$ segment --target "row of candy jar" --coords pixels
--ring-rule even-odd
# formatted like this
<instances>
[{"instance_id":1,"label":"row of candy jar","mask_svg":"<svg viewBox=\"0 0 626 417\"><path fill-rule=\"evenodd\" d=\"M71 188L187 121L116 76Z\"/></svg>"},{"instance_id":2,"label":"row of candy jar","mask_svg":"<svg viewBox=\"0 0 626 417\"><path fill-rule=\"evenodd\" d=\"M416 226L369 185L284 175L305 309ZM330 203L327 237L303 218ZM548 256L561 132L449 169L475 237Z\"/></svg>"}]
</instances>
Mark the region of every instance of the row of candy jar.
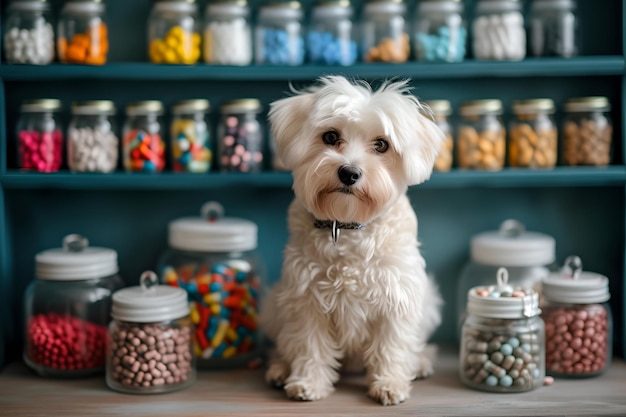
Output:
<instances>
[{"instance_id":1,"label":"row of candy jar","mask_svg":"<svg viewBox=\"0 0 626 417\"><path fill-rule=\"evenodd\" d=\"M51 63L54 58L54 31L48 2L39 0L21 1L13 0L7 8L7 18L5 23L4 46L6 62L13 64L24 64L45 65Z\"/></svg>"}]
</instances>

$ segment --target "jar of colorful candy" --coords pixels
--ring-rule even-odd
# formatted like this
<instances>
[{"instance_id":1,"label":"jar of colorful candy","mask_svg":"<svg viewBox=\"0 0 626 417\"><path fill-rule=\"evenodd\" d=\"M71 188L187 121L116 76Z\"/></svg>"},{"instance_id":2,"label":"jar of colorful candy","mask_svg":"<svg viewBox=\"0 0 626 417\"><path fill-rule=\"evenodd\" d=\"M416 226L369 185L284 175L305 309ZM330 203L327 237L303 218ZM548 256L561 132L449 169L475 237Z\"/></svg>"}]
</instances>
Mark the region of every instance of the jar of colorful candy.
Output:
<instances>
[{"instance_id":1,"label":"jar of colorful candy","mask_svg":"<svg viewBox=\"0 0 626 417\"><path fill-rule=\"evenodd\" d=\"M405 17L406 11L406 4L401 0L368 0L365 5L362 29L362 46L363 60L367 62L381 62L402 63L408 60L410 52L410 44Z\"/></svg>"},{"instance_id":2,"label":"jar of colorful candy","mask_svg":"<svg viewBox=\"0 0 626 417\"><path fill-rule=\"evenodd\" d=\"M594 97L580 97L568 99L564 106L565 116L563 121L562 140L562 159L564 164L572 166L579 165L604 166L610 164L612 152L611 153L613 126L610 115L611 105L607 97L596 96Z\"/></svg>"},{"instance_id":3,"label":"jar of colorful candy","mask_svg":"<svg viewBox=\"0 0 626 417\"><path fill-rule=\"evenodd\" d=\"M262 170L263 164L263 158L264 136L258 116L261 111L261 103L256 99L238 99L223 103L221 107L221 119L217 130L218 142L218 158L220 171L247 172L258 172Z\"/></svg>"},{"instance_id":4,"label":"jar of colorful candy","mask_svg":"<svg viewBox=\"0 0 626 417\"><path fill-rule=\"evenodd\" d=\"M61 62L66 63L79 64L102 65L106 63L109 46L105 4L102 0L67 0L62 9L57 31L57 53Z\"/></svg>"},{"instance_id":5,"label":"jar of colorful candy","mask_svg":"<svg viewBox=\"0 0 626 417\"><path fill-rule=\"evenodd\" d=\"M353 24L353 10L348 0L321 0L313 7L311 24L307 36L307 44L309 61L316 64L333 65L350 65L356 62L358 49L355 39L355 28Z\"/></svg>"},{"instance_id":6,"label":"jar of colorful candy","mask_svg":"<svg viewBox=\"0 0 626 417\"><path fill-rule=\"evenodd\" d=\"M6 9L7 16L4 31L4 49L6 63L17 64L47 65L51 63L54 58L54 33L48 0L13 0Z\"/></svg>"},{"instance_id":7,"label":"jar of colorful candy","mask_svg":"<svg viewBox=\"0 0 626 417\"><path fill-rule=\"evenodd\" d=\"M420 2L418 6L413 38L416 58L420 61L437 62L460 62L464 59L466 51L466 29L463 14L463 3L459 0L426 0Z\"/></svg>"},{"instance_id":8,"label":"jar of colorful candy","mask_svg":"<svg viewBox=\"0 0 626 417\"><path fill-rule=\"evenodd\" d=\"M208 5L206 11L206 22L204 32L204 59L206 63L225 65L250 65L252 58L252 36L250 20L250 12L247 0L222 0Z\"/></svg>"},{"instance_id":9,"label":"jar of colorful candy","mask_svg":"<svg viewBox=\"0 0 626 417\"><path fill-rule=\"evenodd\" d=\"M530 50L533 56L546 56L571 57L578 55L579 43L577 5L575 0L534 0L531 5L530 14L529 34Z\"/></svg>"},{"instance_id":10,"label":"jar of colorful candy","mask_svg":"<svg viewBox=\"0 0 626 417\"><path fill-rule=\"evenodd\" d=\"M302 22L303 14L300 2L296 1L289 1L264 4L259 8L258 19L255 31L255 63L260 64L300 65L304 62L305 50Z\"/></svg>"},{"instance_id":11,"label":"jar of colorful candy","mask_svg":"<svg viewBox=\"0 0 626 417\"><path fill-rule=\"evenodd\" d=\"M445 137L444 141L441 145L438 156L435 162L434 167L435 170L441 172L446 172L451 169L453 162L453 151L454 145L452 127L448 119L452 112L450 102L447 100L432 100L425 102L430 108L435 118L435 122L444 133Z\"/></svg>"},{"instance_id":12,"label":"jar of colorful candy","mask_svg":"<svg viewBox=\"0 0 626 417\"><path fill-rule=\"evenodd\" d=\"M511 123L509 131L508 156L509 164L512 167L535 168L552 168L556 165L557 159L558 134L554 117L554 102L550 99L530 99L514 101L513 105L514 119Z\"/></svg>"},{"instance_id":13,"label":"jar of colorful candy","mask_svg":"<svg viewBox=\"0 0 626 417\"><path fill-rule=\"evenodd\" d=\"M171 139L172 167L174 172L192 172L201 173L210 171L213 154L210 139L210 130L207 118L207 113L211 107L209 101L204 99L194 99L181 101L173 105L172 110L173 118L171 124Z\"/></svg>"},{"instance_id":14,"label":"jar of colorful candy","mask_svg":"<svg viewBox=\"0 0 626 417\"><path fill-rule=\"evenodd\" d=\"M160 260L159 269L162 283L185 289L191 306L191 318L196 328L193 339L195 356L199 367L211 368L257 366L261 348L257 323L262 277L264 273L262 260L257 253L257 225L250 221L238 218L223 217L224 212L222 206L214 202L208 202L201 208L202 217L185 217L170 222L168 235L169 249Z\"/></svg>"},{"instance_id":15,"label":"jar of colorful candy","mask_svg":"<svg viewBox=\"0 0 626 417\"><path fill-rule=\"evenodd\" d=\"M194 64L199 60L201 52L201 39L197 14L197 6L194 0L155 0L149 17L148 32L149 57L151 62L158 64Z\"/></svg>"},{"instance_id":16,"label":"jar of colorful candy","mask_svg":"<svg viewBox=\"0 0 626 417\"><path fill-rule=\"evenodd\" d=\"M165 165L165 143L162 137L162 120L163 106L160 101L148 100L128 104L126 110L127 117L123 130L123 160L125 170L129 172L161 172Z\"/></svg>"},{"instance_id":17,"label":"jar of colorful candy","mask_svg":"<svg viewBox=\"0 0 626 417\"><path fill-rule=\"evenodd\" d=\"M23 100L20 109L20 114L17 124L16 133L18 144L18 167L22 169L43 172L55 172L59 170L63 161L63 135L60 123L57 118L57 114L61 109L61 102L56 99Z\"/></svg>"},{"instance_id":18,"label":"jar of colorful candy","mask_svg":"<svg viewBox=\"0 0 626 417\"><path fill-rule=\"evenodd\" d=\"M460 168L487 170L493 171L503 169L505 162L506 130L501 117L503 111L501 100L489 99L487 100L479 100L463 103L460 108L461 119L459 123L457 134L457 160Z\"/></svg>"},{"instance_id":19,"label":"jar of colorful candy","mask_svg":"<svg viewBox=\"0 0 626 417\"><path fill-rule=\"evenodd\" d=\"M526 35L524 18L521 0L479 0L476 5L475 16L472 26L473 50L474 58L479 60L514 61L522 60L526 55Z\"/></svg>"},{"instance_id":20,"label":"jar of colorful candy","mask_svg":"<svg viewBox=\"0 0 626 417\"><path fill-rule=\"evenodd\" d=\"M42 376L83 376L103 371L105 366L106 335L113 292L122 287L123 283L118 273L117 254L112 248L90 247L86 238L78 235L68 235L63 240L63 247L48 250L38 253L35 258L35 280L31 282L25 294L25 342L23 356L26 364Z\"/></svg>"}]
</instances>

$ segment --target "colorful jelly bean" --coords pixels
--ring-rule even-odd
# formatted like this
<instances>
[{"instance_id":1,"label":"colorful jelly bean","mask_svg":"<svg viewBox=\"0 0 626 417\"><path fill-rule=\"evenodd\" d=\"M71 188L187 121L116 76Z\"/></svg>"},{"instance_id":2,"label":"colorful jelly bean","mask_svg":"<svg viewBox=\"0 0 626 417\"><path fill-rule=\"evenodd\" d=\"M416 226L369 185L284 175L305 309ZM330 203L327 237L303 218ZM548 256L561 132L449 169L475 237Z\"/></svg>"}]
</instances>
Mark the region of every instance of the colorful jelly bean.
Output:
<instances>
[{"instance_id":1,"label":"colorful jelly bean","mask_svg":"<svg viewBox=\"0 0 626 417\"><path fill-rule=\"evenodd\" d=\"M100 65L104 65L107 60L107 55L109 47L107 26L103 22L92 26L86 33L78 33L73 36L69 42L66 37L61 37L57 42L58 55L61 62L66 63Z\"/></svg>"},{"instance_id":2,"label":"colorful jelly bean","mask_svg":"<svg viewBox=\"0 0 626 417\"><path fill-rule=\"evenodd\" d=\"M212 152L210 148L209 133L204 123L197 123L193 120L180 119L173 122L171 131L172 143L173 171L178 172L208 172L211 166L212 156Z\"/></svg>"},{"instance_id":3,"label":"colorful jelly bean","mask_svg":"<svg viewBox=\"0 0 626 417\"><path fill-rule=\"evenodd\" d=\"M310 31L307 36L307 40L309 59L312 63L328 65L351 65L357 60L357 45L355 41L348 39L341 39L337 38L330 32Z\"/></svg>"},{"instance_id":4,"label":"colorful jelly bean","mask_svg":"<svg viewBox=\"0 0 626 417\"><path fill-rule=\"evenodd\" d=\"M142 130L134 129L128 132L124 137L125 169L130 172L158 172L162 171L165 165L165 146L164 142L159 134L150 134Z\"/></svg>"},{"instance_id":5,"label":"colorful jelly bean","mask_svg":"<svg viewBox=\"0 0 626 417\"><path fill-rule=\"evenodd\" d=\"M149 49L149 55L151 62L158 64L164 63L169 64L194 64L199 60L201 52L200 46L201 40L200 34L192 31L186 30L180 26L173 26L162 39L154 39L150 42Z\"/></svg>"},{"instance_id":6,"label":"colorful jelly bean","mask_svg":"<svg viewBox=\"0 0 626 417\"><path fill-rule=\"evenodd\" d=\"M18 136L20 157L20 167L27 170L32 170L42 172L55 172L59 170L63 160L63 135L61 131L57 129L51 132L42 132L34 130L22 130L18 132Z\"/></svg>"}]
</instances>

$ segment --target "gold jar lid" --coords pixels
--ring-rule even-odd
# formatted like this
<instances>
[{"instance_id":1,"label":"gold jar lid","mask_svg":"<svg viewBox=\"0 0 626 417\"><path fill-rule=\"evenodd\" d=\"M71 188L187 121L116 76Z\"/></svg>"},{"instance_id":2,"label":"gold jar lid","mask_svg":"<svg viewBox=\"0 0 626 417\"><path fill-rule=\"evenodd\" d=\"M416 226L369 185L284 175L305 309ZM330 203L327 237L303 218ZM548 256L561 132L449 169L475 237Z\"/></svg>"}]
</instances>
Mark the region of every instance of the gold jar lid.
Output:
<instances>
[{"instance_id":1,"label":"gold jar lid","mask_svg":"<svg viewBox=\"0 0 626 417\"><path fill-rule=\"evenodd\" d=\"M113 101L107 100L90 100L92 101L76 102L72 102L72 113L78 115L95 115L102 114L111 115L116 113L116 109Z\"/></svg>"},{"instance_id":2,"label":"gold jar lid","mask_svg":"<svg viewBox=\"0 0 626 417\"><path fill-rule=\"evenodd\" d=\"M155 100L146 100L134 102L127 104L126 109L126 113L129 115L141 115L152 114L154 113L160 115L163 111L163 105L161 101Z\"/></svg>"},{"instance_id":3,"label":"gold jar lid","mask_svg":"<svg viewBox=\"0 0 626 417\"><path fill-rule=\"evenodd\" d=\"M172 112L175 114L188 114L200 112L208 112L210 108L210 104L209 100L203 99L190 99L188 100L184 100L177 102L172 105Z\"/></svg>"},{"instance_id":4,"label":"gold jar lid","mask_svg":"<svg viewBox=\"0 0 626 417\"><path fill-rule=\"evenodd\" d=\"M424 102L429 106L431 110L434 115L442 115L447 116L451 114L452 112L450 101L446 100L431 100Z\"/></svg>"},{"instance_id":5,"label":"gold jar lid","mask_svg":"<svg viewBox=\"0 0 626 417\"><path fill-rule=\"evenodd\" d=\"M261 110L261 104L258 99L248 98L238 99L232 100L225 102L221 105L221 110L223 113L260 112Z\"/></svg>"},{"instance_id":6,"label":"gold jar lid","mask_svg":"<svg viewBox=\"0 0 626 417\"><path fill-rule=\"evenodd\" d=\"M21 112L53 112L61 110L61 104L60 100L56 99L34 99L30 100L24 100L21 105Z\"/></svg>"},{"instance_id":7,"label":"gold jar lid","mask_svg":"<svg viewBox=\"0 0 626 417\"><path fill-rule=\"evenodd\" d=\"M502 114L502 104L501 100L497 99L484 99L482 100L477 100L466 102L461 105L459 110L461 115L466 116L474 116L488 114L493 114L498 115Z\"/></svg>"},{"instance_id":8,"label":"gold jar lid","mask_svg":"<svg viewBox=\"0 0 626 417\"><path fill-rule=\"evenodd\" d=\"M284 8L297 9L301 9L302 5L299 1L287 1L283 2L277 1L278 2L273 2L264 4L260 7L263 8Z\"/></svg>"},{"instance_id":9,"label":"gold jar lid","mask_svg":"<svg viewBox=\"0 0 626 417\"><path fill-rule=\"evenodd\" d=\"M514 113L519 114L527 114L544 113L553 114L555 110L554 103L552 99L544 98L540 98L536 99L517 100L513 102L512 108Z\"/></svg>"},{"instance_id":10,"label":"gold jar lid","mask_svg":"<svg viewBox=\"0 0 626 417\"><path fill-rule=\"evenodd\" d=\"M610 103L607 97L601 96L591 96L589 97L582 97L572 98L566 101L564 108L566 112L573 112L596 111L609 111L611 107Z\"/></svg>"},{"instance_id":11,"label":"gold jar lid","mask_svg":"<svg viewBox=\"0 0 626 417\"><path fill-rule=\"evenodd\" d=\"M346 8L351 6L351 4L350 0L319 0L319 1L315 3L315 7L342 7Z\"/></svg>"}]
</instances>

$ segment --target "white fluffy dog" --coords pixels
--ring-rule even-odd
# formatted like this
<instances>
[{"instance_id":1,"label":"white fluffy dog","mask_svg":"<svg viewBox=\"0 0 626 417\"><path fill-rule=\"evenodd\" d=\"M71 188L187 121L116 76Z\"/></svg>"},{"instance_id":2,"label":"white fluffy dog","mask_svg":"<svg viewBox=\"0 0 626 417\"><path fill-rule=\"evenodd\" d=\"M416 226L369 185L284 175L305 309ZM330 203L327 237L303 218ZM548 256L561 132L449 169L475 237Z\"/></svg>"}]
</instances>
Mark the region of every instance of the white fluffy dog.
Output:
<instances>
[{"instance_id":1,"label":"white fluffy dog","mask_svg":"<svg viewBox=\"0 0 626 417\"><path fill-rule=\"evenodd\" d=\"M375 92L364 82L352 83L340 76L322 77L318 85L272 103L269 118L278 156L293 173L295 198L288 211L289 241L285 250L281 280L266 300L261 319L265 330L277 347L265 378L271 383L284 388L289 398L301 400L317 400L328 396L334 389L342 363L361 363L367 370L370 396L385 405L401 403L409 397L413 378L429 376L433 371L434 350L426 347L427 339L440 323L441 298L425 271L425 262L418 249L416 216L406 195L407 186L428 180L444 134L428 116L429 109L410 94L407 82L386 82Z\"/></svg>"}]
</instances>

